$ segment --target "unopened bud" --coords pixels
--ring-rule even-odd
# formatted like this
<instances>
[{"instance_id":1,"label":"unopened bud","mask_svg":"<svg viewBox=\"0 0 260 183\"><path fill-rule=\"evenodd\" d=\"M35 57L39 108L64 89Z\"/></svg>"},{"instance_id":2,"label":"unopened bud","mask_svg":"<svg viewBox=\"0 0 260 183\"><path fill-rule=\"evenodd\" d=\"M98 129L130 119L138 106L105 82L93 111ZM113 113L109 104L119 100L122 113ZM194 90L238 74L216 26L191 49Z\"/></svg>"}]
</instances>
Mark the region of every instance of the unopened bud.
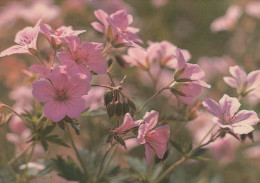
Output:
<instances>
[{"instance_id":1,"label":"unopened bud","mask_svg":"<svg viewBox=\"0 0 260 183\"><path fill-rule=\"evenodd\" d=\"M129 105L125 102L123 102L123 113L125 114L129 112Z\"/></svg>"},{"instance_id":2,"label":"unopened bud","mask_svg":"<svg viewBox=\"0 0 260 183\"><path fill-rule=\"evenodd\" d=\"M116 107L115 112L117 116L121 116L123 112L123 107L122 103L118 102L115 103L115 109Z\"/></svg>"},{"instance_id":3,"label":"unopened bud","mask_svg":"<svg viewBox=\"0 0 260 183\"><path fill-rule=\"evenodd\" d=\"M113 98L113 92L111 90L107 90L104 95L104 102L106 106L111 102L112 102Z\"/></svg>"},{"instance_id":4,"label":"unopened bud","mask_svg":"<svg viewBox=\"0 0 260 183\"><path fill-rule=\"evenodd\" d=\"M112 102L110 102L107 106L107 113L110 118L113 117L113 116L115 112L115 104Z\"/></svg>"},{"instance_id":5,"label":"unopened bud","mask_svg":"<svg viewBox=\"0 0 260 183\"><path fill-rule=\"evenodd\" d=\"M127 102L130 108L131 107L135 112L136 110L136 106L134 102L131 100L129 98Z\"/></svg>"}]
</instances>

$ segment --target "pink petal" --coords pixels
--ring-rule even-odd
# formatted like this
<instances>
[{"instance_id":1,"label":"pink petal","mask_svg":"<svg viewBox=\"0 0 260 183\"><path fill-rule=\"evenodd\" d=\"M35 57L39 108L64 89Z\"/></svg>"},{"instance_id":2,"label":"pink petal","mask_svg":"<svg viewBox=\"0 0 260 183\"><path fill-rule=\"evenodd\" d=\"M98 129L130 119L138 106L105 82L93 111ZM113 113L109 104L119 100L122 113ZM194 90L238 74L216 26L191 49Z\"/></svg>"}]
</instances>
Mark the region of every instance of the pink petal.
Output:
<instances>
[{"instance_id":1,"label":"pink petal","mask_svg":"<svg viewBox=\"0 0 260 183\"><path fill-rule=\"evenodd\" d=\"M94 12L94 13L97 18L104 26L105 30L107 29L108 24L106 19L108 16L108 14L102 10L100 9L95 11Z\"/></svg>"},{"instance_id":2,"label":"pink petal","mask_svg":"<svg viewBox=\"0 0 260 183\"><path fill-rule=\"evenodd\" d=\"M223 112L224 112L224 117L226 120L230 118L229 117L234 115L238 110L241 105L238 100L238 99L233 97L229 97L229 96L225 94L220 100L219 103L221 107Z\"/></svg>"},{"instance_id":3,"label":"pink petal","mask_svg":"<svg viewBox=\"0 0 260 183\"><path fill-rule=\"evenodd\" d=\"M126 11L124 10L120 10L115 13L110 15L111 18L117 27L118 27L122 30L126 30L127 26L129 25L128 18L129 18Z\"/></svg>"},{"instance_id":4,"label":"pink petal","mask_svg":"<svg viewBox=\"0 0 260 183\"><path fill-rule=\"evenodd\" d=\"M48 77L51 81L52 85L57 89L63 90L63 89L67 88L68 80L68 76L66 72L65 72L63 67L57 67L53 69L52 73L48 75Z\"/></svg>"},{"instance_id":5,"label":"pink petal","mask_svg":"<svg viewBox=\"0 0 260 183\"><path fill-rule=\"evenodd\" d=\"M131 114L128 113L124 116L124 120L122 125L114 130L112 131L115 133L122 133L131 129L139 125L141 123L139 122L143 122L141 120L137 121L133 121L133 117L132 119Z\"/></svg>"},{"instance_id":6,"label":"pink petal","mask_svg":"<svg viewBox=\"0 0 260 183\"><path fill-rule=\"evenodd\" d=\"M14 54L30 54L28 50L29 49L23 46L17 45L16 45L14 46L13 46L5 50L0 53L0 57L8 56Z\"/></svg>"},{"instance_id":7,"label":"pink petal","mask_svg":"<svg viewBox=\"0 0 260 183\"><path fill-rule=\"evenodd\" d=\"M71 53L73 53L77 51L80 46L80 41L79 37L75 36L69 36L65 37L61 37L60 40L66 44L69 48Z\"/></svg>"},{"instance_id":8,"label":"pink petal","mask_svg":"<svg viewBox=\"0 0 260 183\"><path fill-rule=\"evenodd\" d=\"M40 30L42 34L44 34L49 41L51 40L51 35L53 32L52 28L47 24L41 23L40 24Z\"/></svg>"},{"instance_id":9,"label":"pink petal","mask_svg":"<svg viewBox=\"0 0 260 183\"><path fill-rule=\"evenodd\" d=\"M145 153L147 164L148 165L149 165L152 159L153 155L152 149L148 144L144 144L145 149Z\"/></svg>"},{"instance_id":10,"label":"pink petal","mask_svg":"<svg viewBox=\"0 0 260 183\"><path fill-rule=\"evenodd\" d=\"M230 86L234 88L237 88L238 86L237 81L232 77L225 77L223 78L225 82L226 83Z\"/></svg>"},{"instance_id":11,"label":"pink petal","mask_svg":"<svg viewBox=\"0 0 260 183\"><path fill-rule=\"evenodd\" d=\"M74 64L75 61L73 59L70 53L69 53L65 51L62 51L57 53L57 57L61 63L65 65L69 65Z\"/></svg>"},{"instance_id":12,"label":"pink petal","mask_svg":"<svg viewBox=\"0 0 260 183\"><path fill-rule=\"evenodd\" d=\"M90 88L90 81L86 76L82 74L78 74L77 76L74 76L70 82L69 84L68 82L69 87L67 91L67 93L69 96L76 97L80 97L84 95L86 95Z\"/></svg>"},{"instance_id":13,"label":"pink petal","mask_svg":"<svg viewBox=\"0 0 260 183\"><path fill-rule=\"evenodd\" d=\"M167 144L169 140L170 134L170 127L168 125L164 125L164 126L159 127L152 131L147 139L146 139L149 144L155 151L159 159L162 159L163 157L163 156L167 150Z\"/></svg>"},{"instance_id":14,"label":"pink petal","mask_svg":"<svg viewBox=\"0 0 260 183\"><path fill-rule=\"evenodd\" d=\"M202 103L202 104L207 111L213 115L219 118L222 118L222 111L221 107L218 103L213 100L209 98L206 98Z\"/></svg>"},{"instance_id":15,"label":"pink petal","mask_svg":"<svg viewBox=\"0 0 260 183\"><path fill-rule=\"evenodd\" d=\"M91 25L96 31L103 33L105 32L104 28L105 27L100 24L101 23L96 22L92 22Z\"/></svg>"},{"instance_id":16,"label":"pink petal","mask_svg":"<svg viewBox=\"0 0 260 183\"><path fill-rule=\"evenodd\" d=\"M235 134L239 134L239 135L243 134L247 134L253 131L255 129L253 127L249 125L244 124L242 125L232 125L233 129L232 129Z\"/></svg>"},{"instance_id":17,"label":"pink petal","mask_svg":"<svg viewBox=\"0 0 260 183\"><path fill-rule=\"evenodd\" d=\"M236 123L240 124L255 125L260 121L256 112L251 110L251 111L246 110L242 110L240 111L233 117L231 121L235 124Z\"/></svg>"},{"instance_id":18,"label":"pink petal","mask_svg":"<svg viewBox=\"0 0 260 183\"><path fill-rule=\"evenodd\" d=\"M260 72L258 69L257 71L253 71L248 74L247 79L247 90L255 89L256 88L260 86Z\"/></svg>"},{"instance_id":19,"label":"pink petal","mask_svg":"<svg viewBox=\"0 0 260 183\"><path fill-rule=\"evenodd\" d=\"M151 112L146 112L146 113L143 119L145 123L146 127L147 125L148 130L149 130L153 129L156 125L158 121L159 115L160 114L156 111L152 110Z\"/></svg>"},{"instance_id":20,"label":"pink petal","mask_svg":"<svg viewBox=\"0 0 260 183\"><path fill-rule=\"evenodd\" d=\"M65 101L63 105L64 105L63 107L66 113L66 115L72 118L74 118L79 117L81 113L85 110L86 106L85 101L82 96L78 98L71 98L67 101Z\"/></svg>"},{"instance_id":21,"label":"pink petal","mask_svg":"<svg viewBox=\"0 0 260 183\"><path fill-rule=\"evenodd\" d=\"M51 70L48 68L42 65L33 65L29 67L29 71L35 72L40 74L39 77L40 78L47 76L46 75L51 73Z\"/></svg>"},{"instance_id":22,"label":"pink petal","mask_svg":"<svg viewBox=\"0 0 260 183\"><path fill-rule=\"evenodd\" d=\"M32 84L33 91L32 89L32 92L33 96L40 102L46 102L50 101L55 98L55 90L51 84L46 81L37 81Z\"/></svg>"},{"instance_id":23,"label":"pink petal","mask_svg":"<svg viewBox=\"0 0 260 183\"><path fill-rule=\"evenodd\" d=\"M65 117L66 113L66 105L62 102L54 101L50 101L44 105L43 112L45 116L55 122L57 122L61 120Z\"/></svg>"},{"instance_id":24,"label":"pink petal","mask_svg":"<svg viewBox=\"0 0 260 183\"><path fill-rule=\"evenodd\" d=\"M246 81L246 76L247 78L245 71L243 70L238 66L233 66L229 68L229 70L231 74L237 81L237 83L239 87L243 87L243 86Z\"/></svg>"},{"instance_id":25,"label":"pink petal","mask_svg":"<svg viewBox=\"0 0 260 183\"><path fill-rule=\"evenodd\" d=\"M145 140L146 133L147 133L149 129L148 128L145 124L144 124L140 125L140 126L138 130L137 142L140 144L145 144L146 142L146 138Z\"/></svg>"}]
</instances>

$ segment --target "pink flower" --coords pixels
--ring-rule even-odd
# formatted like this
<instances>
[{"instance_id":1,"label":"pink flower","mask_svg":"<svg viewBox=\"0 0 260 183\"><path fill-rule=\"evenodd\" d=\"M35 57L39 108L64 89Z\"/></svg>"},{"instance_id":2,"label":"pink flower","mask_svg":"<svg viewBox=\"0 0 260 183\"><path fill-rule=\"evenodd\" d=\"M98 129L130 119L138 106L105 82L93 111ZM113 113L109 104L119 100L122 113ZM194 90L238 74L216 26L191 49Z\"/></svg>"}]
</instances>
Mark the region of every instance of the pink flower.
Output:
<instances>
[{"instance_id":1,"label":"pink flower","mask_svg":"<svg viewBox=\"0 0 260 183\"><path fill-rule=\"evenodd\" d=\"M84 99L86 103L87 108L88 106L88 111L91 111L96 110L104 106L104 94L106 90L106 89L101 87L97 87L95 88L91 88L91 89L88 93L88 94L84 96Z\"/></svg>"},{"instance_id":2,"label":"pink flower","mask_svg":"<svg viewBox=\"0 0 260 183\"><path fill-rule=\"evenodd\" d=\"M202 91L202 86L198 84L190 82L185 83L182 87L177 90L183 93L181 94L184 94L184 96L182 95L178 95L178 99L182 102L186 104L191 105L195 102L195 97L197 97Z\"/></svg>"},{"instance_id":3,"label":"pink flower","mask_svg":"<svg viewBox=\"0 0 260 183\"><path fill-rule=\"evenodd\" d=\"M211 30L215 32L221 31L224 30L229 30L233 28L242 14L242 10L239 6L235 5L233 5L229 7L224 16L218 18L212 22L211 26Z\"/></svg>"},{"instance_id":4,"label":"pink flower","mask_svg":"<svg viewBox=\"0 0 260 183\"><path fill-rule=\"evenodd\" d=\"M87 75L79 74L73 76L69 76L64 70L64 69L60 67L56 67L48 77L47 75L48 81L44 80L37 81L33 83L33 90L32 92L35 98L40 102L46 103L44 106L43 111L45 116L55 122L62 120L66 116L70 116L68 117L74 118L78 117L82 113L85 108L85 102L82 95L86 95L90 88L89 79L85 76Z\"/></svg>"},{"instance_id":5,"label":"pink flower","mask_svg":"<svg viewBox=\"0 0 260 183\"><path fill-rule=\"evenodd\" d=\"M40 26L41 33L44 34L49 41L51 45L55 48L61 44L62 43L60 39L61 38L73 36L78 36L80 34L85 32L85 30L73 30L72 26L62 26L55 30L52 29L49 25L41 23Z\"/></svg>"},{"instance_id":6,"label":"pink flower","mask_svg":"<svg viewBox=\"0 0 260 183\"><path fill-rule=\"evenodd\" d=\"M76 36L73 36L69 37L61 38L62 41L66 43L69 49L69 52L63 51L57 53L57 56L61 63L69 67L72 71L77 72L79 72L85 74L90 78L91 78L91 74L90 70L94 71L96 73L101 74L105 74L107 71L107 64L105 58L101 55L103 48L103 44L90 42L84 42L80 43L80 39Z\"/></svg>"},{"instance_id":7,"label":"pink flower","mask_svg":"<svg viewBox=\"0 0 260 183\"><path fill-rule=\"evenodd\" d=\"M238 112L237 112L241 104L239 102L236 98L229 97L229 96L225 94L220 100L219 103L218 103L213 100L209 98L205 99L202 104L208 112L217 117L212 120L222 128L227 128L229 129L236 134L247 134L254 130L253 129L252 125L255 125L260 121L257 115L254 111L242 110Z\"/></svg>"},{"instance_id":8,"label":"pink flower","mask_svg":"<svg viewBox=\"0 0 260 183\"><path fill-rule=\"evenodd\" d=\"M11 47L5 50L0 53L0 57L2 57L14 54L27 54L34 55L37 50L38 50L37 45L37 40L38 34L40 30L39 25L41 21L40 19L34 27L27 27L17 33L15 39L15 43L17 43L17 45Z\"/></svg>"},{"instance_id":9,"label":"pink flower","mask_svg":"<svg viewBox=\"0 0 260 183\"><path fill-rule=\"evenodd\" d=\"M139 28L129 27L129 25L133 22L133 18L132 15L126 14L128 13L124 10L120 10L110 15L109 15L105 12L103 10L99 9L94 12L95 15L100 22L92 22L91 24L93 28L99 32L104 33L109 40L110 41L111 41L115 44L125 44L131 46L135 44L132 42L136 42L143 43L140 39L135 33L139 32Z\"/></svg>"},{"instance_id":10,"label":"pink flower","mask_svg":"<svg viewBox=\"0 0 260 183\"><path fill-rule=\"evenodd\" d=\"M148 43L149 45L148 49L151 50L150 53L152 60L154 59L155 60L159 63L161 67L167 67L175 69L177 65L177 57L176 59L177 51L177 46L167 41L157 42L153 42L149 41ZM189 61L191 59L191 55L188 50L183 49L179 49L184 57L185 59L185 61Z\"/></svg>"},{"instance_id":11,"label":"pink flower","mask_svg":"<svg viewBox=\"0 0 260 183\"><path fill-rule=\"evenodd\" d=\"M230 74L234 77L224 77L224 81L230 86L234 88L237 88L239 94L245 95L260 87L260 70L254 71L251 72L247 75L244 70L243 70L238 66L233 66L229 68Z\"/></svg>"},{"instance_id":12,"label":"pink flower","mask_svg":"<svg viewBox=\"0 0 260 183\"><path fill-rule=\"evenodd\" d=\"M162 126L155 129L153 129L156 125L158 121L159 113L156 111L152 111L146 113L143 120L144 120L144 124L140 125L138 132L138 135L137 140L139 144L144 144L147 163L149 165L152 159L152 151L153 149L156 153L158 158L162 159L164 155L167 150L167 145L170 135L170 127L167 125Z\"/></svg>"},{"instance_id":13,"label":"pink flower","mask_svg":"<svg viewBox=\"0 0 260 183\"><path fill-rule=\"evenodd\" d=\"M181 80L181 79L185 79L190 80L190 82L200 85L207 88L210 88L210 85L209 85L203 81L205 74L200 68L197 64L192 64L186 63L184 58L183 55L179 49L177 49L176 52L176 57L178 62L176 67L175 74L175 75L177 82Z\"/></svg>"},{"instance_id":14,"label":"pink flower","mask_svg":"<svg viewBox=\"0 0 260 183\"><path fill-rule=\"evenodd\" d=\"M117 134L123 134L123 133L128 131L137 126L139 126L139 124L143 121L141 120L133 121L133 117L132 119L131 114L127 113L128 114L125 114L123 123L117 128L113 130L110 131Z\"/></svg>"},{"instance_id":15,"label":"pink flower","mask_svg":"<svg viewBox=\"0 0 260 183\"><path fill-rule=\"evenodd\" d=\"M259 19L260 19L260 2L255 1L251 1L253 2L250 2L246 5L245 10L248 15L255 17Z\"/></svg>"}]
</instances>

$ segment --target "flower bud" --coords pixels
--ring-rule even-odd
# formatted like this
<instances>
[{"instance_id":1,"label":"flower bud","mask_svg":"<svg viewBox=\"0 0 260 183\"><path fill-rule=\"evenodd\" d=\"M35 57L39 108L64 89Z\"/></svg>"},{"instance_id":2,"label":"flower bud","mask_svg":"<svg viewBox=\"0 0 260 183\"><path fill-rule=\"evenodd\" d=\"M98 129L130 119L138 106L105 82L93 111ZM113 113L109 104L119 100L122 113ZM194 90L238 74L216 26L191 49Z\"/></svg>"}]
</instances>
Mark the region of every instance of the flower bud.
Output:
<instances>
[{"instance_id":1,"label":"flower bud","mask_svg":"<svg viewBox=\"0 0 260 183\"><path fill-rule=\"evenodd\" d=\"M104 102L106 106L111 102L112 102L113 98L113 92L111 90L107 90L104 95Z\"/></svg>"},{"instance_id":2,"label":"flower bud","mask_svg":"<svg viewBox=\"0 0 260 183\"><path fill-rule=\"evenodd\" d=\"M123 112L123 107L122 103L118 102L116 102L115 105L115 112L117 116L121 116Z\"/></svg>"},{"instance_id":3,"label":"flower bud","mask_svg":"<svg viewBox=\"0 0 260 183\"><path fill-rule=\"evenodd\" d=\"M113 115L115 114L115 104L112 102L110 102L107 106L107 113L110 118L114 116Z\"/></svg>"},{"instance_id":4,"label":"flower bud","mask_svg":"<svg viewBox=\"0 0 260 183\"><path fill-rule=\"evenodd\" d=\"M131 107L135 112L136 110L136 106L134 102L131 100L129 98L127 102L130 108Z\"/></svg>"},{"instance_id":5,"label":"flower bud","mask_svg":"<svg viewBox=\"0 0 260 183\"><path fill-rule=\"evenodd\" d=\"M123 114L125 114L129 112L129 105L125 102L123 102Z\"/></svg>"}]
</instances>

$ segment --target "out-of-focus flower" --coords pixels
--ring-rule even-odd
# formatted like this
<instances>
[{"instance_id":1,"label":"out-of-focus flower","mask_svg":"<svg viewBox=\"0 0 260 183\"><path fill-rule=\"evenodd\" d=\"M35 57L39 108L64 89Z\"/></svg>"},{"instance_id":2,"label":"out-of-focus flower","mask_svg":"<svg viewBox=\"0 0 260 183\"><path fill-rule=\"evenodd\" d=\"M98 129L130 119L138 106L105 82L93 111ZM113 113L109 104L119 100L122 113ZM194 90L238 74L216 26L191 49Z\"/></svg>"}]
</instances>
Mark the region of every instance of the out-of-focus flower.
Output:
<instances>
[{"instance_id":1,"label":"out-of-focus flower","mask_svg":"<svg viewBox=\"0 0 260 183\"><path fill-rule=\"evenodd\" d=\"M34 82L32 86L34 87L32 92L34 97L40 102L46 103L44 106L43 111L45 116L55 122L62 120L66 115L72 118L78 117L84 111L85 107L85 102L82 96L87 94L90 88L90 82L86 75L82 74L77 74L70 76L65 72L63 68L57 66L47 77L49 81L42 80Z\"/></svg>"},{"instance_id":2,"label":"out-of-focus flower","mask_svg":"<svg viewBox=\"0 0 260 183\"><path fill-rule=\"evenodd\" d=\"M17 33L15 39L15 43L17 43L17 45L11 47L5 50L0 53L0 57L2 57L14 54L28 54L33 55L38 52L37 43L37 39L40 29L39 25L41 21L40 19L34 27L27 27Z\"/></svg>"},{"instance_id":3,"label":"out-of-focus flower","mask_svg":"<svg viewBox=\"0 0 260 183\"><path fill-rule=\"evenodd\" d=\"M117 134L122 134L128 131L137 126L139 126L142 121L143 120L140 120L134 121L132 117L131 118L131 114L127 113L128 114L125 114L123 123L117 128L113 130L110 131Z\"/></svg>"},{"instance_id":4,"label":"out-of-focus flower","mask_svg":"<svg viewBox=\"0 0 260 183\"><path fill-rule=\"evenodd\" d=\"M72 36L70 37L61 38L61 40L67 45L69 49L69 52L63 51L57 53L57 56L61 63L68 66L69 68L75 72L79 72L87 75L90 80L91 78L91 73L89 69L90 69L96 73L101 74L105 74L107 71L107 64L105 58L101 55L103 48L103 44L99 43L89 42L84 42L80 43L80 39L76 36Z\"/></svg>"},{"instance_id":5,"label":"out-of-focus flower","mask_svg":"<svg viewBox=\"0 0 260 183\"><path fill-rule=\"evenodd\" d=\"M175 69L177 65L177 60L176 56L177 52L177 46L167 41L157 42L153 42L149 41L148 43L149 45L148 50L151 50L150 53L152 61L153 59L157 61L161 67L167 67ZM189 61L191 59L191 55L188 50L183 49L179 49L184 57L185 61Z\"/></svg>"},{"instance_id":6,"label":"out-of-focus flower","mask_svg":"<svg viewBox=\"0 0 260 183\"><path fill-rule=\"evenodd\" d=\"M140 125L138 132L138 135L137 140L139 144L144 144L147 163L149 165L152 159L152 151L153 149L156 153L158 158L162 159L164 155L167 150L167 145L170 135L170 127L167 125L161 126L157 128L153 129L156 125L158 121L159 115L160 114L156 111L152 111L146 113L143 119L144 120L144 124Z\"/></svg>"},{"instance_id":7,"label":"out-of-focus flower","mask_svg":"<svg viewBox=\"0 0 260 183\"><path fill-rule=\"evenodd\" d=\"M166 5L168 2L168 0L151 0L153 6L158 7L156 8Z\"/></svg>"},{"instance_id":8,"label":"out-of-focus flower","mask_svg":"<svg viewBox=\"0 0 260 183\"><path fill-rule=\"evenodd\" d=\"M230 74L234 77L224 77L224 81L230 86L237 89L238 93L244 96L251 92L255 89L259 87L260 87L260 70L250 72L247 76L246 72L238 66L233 66L229 68Z\"/></svg>"},{"instance_id":9,"label":"out-of-focus flower","mask_svg":"<svg viewBox=\"0 0 260 183\"><path fill-rule=\"evenodd\" d=\"M61 11L59 7L55 5L54 4L52 0L40 0L36 1L31 1L34 2L29 5L23 5L23 7L20 11L19 18L21 18L31 23L35 23L38 19L42 18L44 21L48 22L55 19L56 18L60 15Z\"/></svg>"},{"instance_id":10,"label":"out-of-focus flower","mask_svg":"<svg viewBox=\"0 0 260 183\"><path fill-rule=\"evenodd\" d=\"M218 18L212 22L211 26L211 30L215 32L226 30L231 30L236 24L238 20L242 14L243 13L241 8L239 6L235 5L231 5L226 12L227 13L223 16Z\"/></svg>"},{"instance_id":11,"label":"out-of-focus flower","mask_svg":"<svg viewBox=\"0 0 260 183\"><path fill-rule=\"evenodd\" d=\"M108 13L113 13L119 10L125 10L129 12L133 11L132 10L132 7L128 4L122 0L92 0L88 3L92 3L90 4L96 8L94 9L102 9Z\"/></svg>"},{"instance_id":12,"label":"out-of-focus flower","mask_svg":"<svg viewBox=\"0 0 260 183\"><path fill-rule=\"evenodd\" d=\"M29 68L30 71L40 74L38 76L39 79L45 77L49 74L51 73L51 69L47 68L46 66L40 65L31 65Z\"/></svg>"},{"instance_id":13,"label":"out-of-focus flower","mask_svg":"<svg viewBox=\"0 0 260 183\"><path fill-rule=\"evenodd\" d=\"M56 48L62 43L60 39L61 38L73 36L78 36L80 34L85 32L85 30L73 30L72 26L62 26L55 30L54 30L47 24L45 24L41 23L40 26L41 33L44 34L54 49L55 48Z\"/></svg>"},{"instance_id":14,"label":"out-of-focus flower","mask_svg":"<svg viewBox=\"0 0 260 183\"><path fill-rule=\"evenodd\" d=\"M253 2L250 2L246 5L245 10L248 15L255 17L259 19L260 19L260 2L256 1L251 1Z\"/></svg>"},{"instance_id":15,"label":"out-of-focus flower","mask_svg":"<svg viewBox=\"0 0 260 183\"><path fill-rule=\"evenodd\" d=\"M45 167L43 164L35 162L29 162L26 164L24 164L19 167L19 170L23 170L27 168L31 168L36 169L40 171L44 169Z\"/></svg>"},{"instance_id":16,"label":"out-of-focus flower","mask_svg":"<svg viewBox=\"0 0 260 183\"><path fill-rule=\"evenodd\" d=\"M221 57L202 57L198 60L198 64L200 67L205 73L205 80L208 81L209 81L216 78L219 75L223 75L228 73L228 68L236 63L228 56L223 56Z\"/></svg>"},{"instance_id":17,"label":"out-of-focus flower","mask_svg":"<svg viewBox=\"0 0 260 183\"><path fill-rule=\"evenodd\" d=\"M95 87L97 88L92 88L88 93L87 95L83 96L84 99L86 103L86 107L90 108L87 110L90 111L96 110L103 106L104 106L104 99L103 97L106 90L105 88L99 87Z\"/></svg>"},{"instance_id":18,"label":"out-of-focus flower","mask_svg":"<svg viewBox=\"0 0 260 183\"><path fill-rule=\"evenodd\" d=\"M109 41L114 45L119 44L123 44L132 46L136 44L133 43L136 42L143 43L140 39L135 33L139 32L139 28L130 27L129 25L133 22L133 18L132 15L126 14L128 13L124 10L120 10L110 15L109 15L105 12L103 10L99 9L94 12L96 17L102 23L96 22L92 22L91 24L93 28L99 32L104 33Z\"/></svg>"},{"instance_id":19,"label":"out-of-focus flower","mask_svg":"<svg viewBox=\"0 0 260 183\"><path fill-rule=\"evenodd\" d=\"M128 51L128 55L123 55L123 59L132 66L135 66L145 70L148 70L153 61L153 55L156 50L152 48L148 47L147 50L145 50L138 48L129 48Z\"/></svg>"},{"instance_id":20,"label":"out-of-focus flower","mask_svg":"<svg viewBox=\"0 0 260 183\"><path fill-rule=\"evenodd\" d=\"M226 94L220 99L219 103L218 103L213 100L209 98L205 99L202 104L208 112L215 116L216 117L212 120L222 128L227 128L229 129L236 134L247 134L254 130L252 126L257 124L260 121L255 111L242 110L238 112L237 112L241 104L239 102L237 98L230 97Z\"/></svg>"}]
</instances>

